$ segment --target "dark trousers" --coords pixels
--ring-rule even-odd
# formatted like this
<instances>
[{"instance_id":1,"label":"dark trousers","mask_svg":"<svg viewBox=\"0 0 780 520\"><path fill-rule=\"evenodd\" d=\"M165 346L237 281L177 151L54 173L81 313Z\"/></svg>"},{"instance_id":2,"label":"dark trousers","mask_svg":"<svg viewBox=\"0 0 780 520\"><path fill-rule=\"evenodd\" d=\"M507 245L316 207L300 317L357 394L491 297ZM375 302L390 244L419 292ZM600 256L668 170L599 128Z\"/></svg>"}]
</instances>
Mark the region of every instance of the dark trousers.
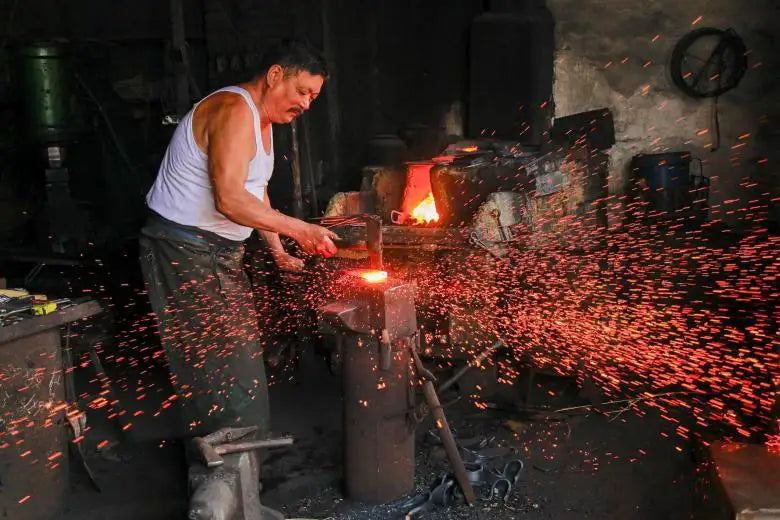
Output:
<instances>
[{"instance_id":1,"label":"dark trousers","mask_svg":"<svg viewBox=\"0 0 780 520\"><path fill-rule=\"evenodd\" d=\"M179 225L153 213L141 231L140 246L140 261L151 304L159 324L162 345L167 355L173 382L181 403L184 435L203 435L226 426L259 426L261 438L270 430L268 391L255 303L249 280L243 268L244 243L232 241L200 229Z\"/></svg>"}]
</instances>

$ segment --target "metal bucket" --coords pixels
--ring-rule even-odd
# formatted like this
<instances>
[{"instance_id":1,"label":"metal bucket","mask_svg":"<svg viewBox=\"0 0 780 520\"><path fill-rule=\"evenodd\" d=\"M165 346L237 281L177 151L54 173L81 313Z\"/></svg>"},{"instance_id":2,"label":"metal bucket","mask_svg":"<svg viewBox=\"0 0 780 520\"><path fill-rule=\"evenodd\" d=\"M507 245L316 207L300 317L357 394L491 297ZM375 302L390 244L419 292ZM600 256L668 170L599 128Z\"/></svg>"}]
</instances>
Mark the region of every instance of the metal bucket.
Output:
<instances>
[{"instance_id":1,"label":"metal bucket","mask_svg":"<svg viewBox=\"0 0 780 520\"><path fill-rule=\"evenodd\" d=\"M693 207L695 201L707 198L705 193L697 195L696 190L709 187L709 178L703 176L700 170L697 176L691 174L691 163L693 159L689 151L659 154L637 155L632 159L631 168L634 178L644 183L646 188L645 197L653 210L669 213Z\"/></svg>"}]
</instances>

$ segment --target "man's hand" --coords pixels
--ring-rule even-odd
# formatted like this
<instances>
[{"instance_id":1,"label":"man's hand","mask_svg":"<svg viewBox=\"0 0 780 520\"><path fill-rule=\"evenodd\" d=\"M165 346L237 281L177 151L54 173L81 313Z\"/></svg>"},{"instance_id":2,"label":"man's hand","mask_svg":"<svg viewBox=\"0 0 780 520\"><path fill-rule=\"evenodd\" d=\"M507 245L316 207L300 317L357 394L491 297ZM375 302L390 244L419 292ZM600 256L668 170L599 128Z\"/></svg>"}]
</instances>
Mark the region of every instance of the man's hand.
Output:
<instances>
[{"instance_id":1,"label":"man's hand","mask_svg":"<svg viewBox=\"0 0 780 520\"><path fill-rule=\"evenodd\" d=\"M307 253L321 255L328 258L337 252L337 248L332 240L339 238L337 234L323 227L318 225L301 222L301 225L290 235L302 248Z\"/></svg>"},{"instance_id":2,"label":"man's hand","mask_svg":"<svg viewBox=\"0 0 780 520\"><path fill-rule=\"evenodd\" d=\"M293 273L301 273L304 269L304 263L303 259L294 256L286 253L274 255L275 264L280 268L280 270Z\"/></svg>"}]
</instances>

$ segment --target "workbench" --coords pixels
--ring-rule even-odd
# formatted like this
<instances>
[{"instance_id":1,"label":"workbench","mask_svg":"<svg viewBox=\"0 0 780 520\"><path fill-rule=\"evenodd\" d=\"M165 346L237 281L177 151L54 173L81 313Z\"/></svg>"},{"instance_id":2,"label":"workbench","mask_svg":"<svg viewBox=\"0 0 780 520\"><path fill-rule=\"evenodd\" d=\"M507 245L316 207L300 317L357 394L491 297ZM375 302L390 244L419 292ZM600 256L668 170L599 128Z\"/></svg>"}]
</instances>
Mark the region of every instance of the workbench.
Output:
<instances>
[{"instance_id":1,"label":"workbench","mask_svg":"<svg viewBox=\"0 0 780 520\"><path fill-rule=\"evenodd\" d=\"M101 306L94 300L68 306L45 316L31 316L9 325L0 326L0 518L12 518L16 520L48 520L60 512L64 493L68 485L68 429L66 417L67 404L65 400L62 338L61 327L101 312Z\"/></svg>"}]
</instances>

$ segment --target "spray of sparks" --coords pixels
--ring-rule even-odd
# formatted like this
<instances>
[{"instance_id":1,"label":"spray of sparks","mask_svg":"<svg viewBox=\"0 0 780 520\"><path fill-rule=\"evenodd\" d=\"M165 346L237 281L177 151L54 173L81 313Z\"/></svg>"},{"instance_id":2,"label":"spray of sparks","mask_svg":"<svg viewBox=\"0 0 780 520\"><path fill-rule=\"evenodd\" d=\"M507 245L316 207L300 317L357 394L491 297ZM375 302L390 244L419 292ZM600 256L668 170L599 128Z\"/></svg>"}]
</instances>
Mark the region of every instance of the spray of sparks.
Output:
<instances>
[{"instance_id":1,"label":"spray of sparks","mask_svg":"<svg viewBox=\"0 0 780 520\"><path fill-rule=\"evenodd\" d=\"M639 397L672 390L680 394L650 402L656 406L688 409L698 429L725 425L742 439L771 426L778 370L776 317L778 257L778 239L760 228L726 248L709 247L699 231L676 233L672 230L637 226L611 234L607 243L600 247L597 240L569 248L542 244L512 250L506 259L491 262L476 256L464 260L472 269L446 271L438 265L426 265L430 273L420 277L422 299L441 312L448 312L463 324L479 324L487 341L470 349L469 355L478 353L494 337L501 337L515 352L514 359L530 355L534 362L565 374L591 377L607 395ZM510 382L517 374L511 362L500 368ZM688 438L691 427L681 425L677 433Z\"/></svg>"},{"instance_id":2,"label":"spray of sparks","mask_svg":"<svg viewBox=\"0 0 780 520\"><path fill-rule=\"evenodd\" d=\"M502 383L512 384L518 375L519 360L526 359L564 375L592 379L608 397L635 399L638 413L643 405L657 407L682 438L712 438L711 431L724 438L760 440L777 449L777 419L773 412L780 369L777 335L779 240L764 224L766 208L755 203L745 217L752 231L738 236L713 229L717 222L688 226L689 216L648 221L624 219L607 229L596 224L596 210L577 216L552 213L545 218L556 225L520 236L511 243L504 258L495 258L480 249L464 249L421 259L388 252L388 273L369 273L370 281L395 277L416 281L419 323L438 323L446 315L454 325L449 335L468 329L472 342L467 347L449 345L438 353L454 359L475 356L500 337L513 354L497 362ZM109 418L119 418L126 430L142 414L161 415L178 399L191 400L194 392L214 392L218 401L232 393L238 383L220 369L247 340L264 343L267 358L292 338L306 339L304 322L312 324L317 306L350 294L333 292L330 275L283 282L281 292L260 285L227 304L242 312L218 313L205 296L192 306L193 316L187 324L174 322L163 333L184 333L183 358L197 369L198 390L188 386L192 382L173 381L176 391L163 398L158 409L144 412L142 402L150 393L171 392L144 380L151 366L166 364L165 355L150 338L159 330L151 313L133 322L118 338L119 349L96 349L106 365L125 368L135 379L118 377L110 381L105 373L92 380L99 390L78 396L93 411L104 410ZM35 401L25 397L25 389L48 384L63 373L4 366L2 384L21 388L17 402L5 404L0 449L12 449L53 469L60 465L62 452L35 454L24 446L25 429L53 426L64 411L74 421L85 411L55 400ZM619 216L646 215L642 205L627 198L609 197L593 204ZM136 393L137 405L109 400L109 384L116 390ZM445 345L433 326L425 334L429 344ZM255 379L240 391L251 397L262 381ZM182 289L198 295L199 283L189 282ZM89 358L81 358L74 370L90 368ZM254 266L254 277L269 274ZM260 363L258 356L248 356L247 363ZM206 417L222 412L218 404ZM102 449L109 443L103 439L96 447ZM258 322L255 335L246 333ZM84 442L83 431L73 442Z\"/></svg>"}]
</instances>

